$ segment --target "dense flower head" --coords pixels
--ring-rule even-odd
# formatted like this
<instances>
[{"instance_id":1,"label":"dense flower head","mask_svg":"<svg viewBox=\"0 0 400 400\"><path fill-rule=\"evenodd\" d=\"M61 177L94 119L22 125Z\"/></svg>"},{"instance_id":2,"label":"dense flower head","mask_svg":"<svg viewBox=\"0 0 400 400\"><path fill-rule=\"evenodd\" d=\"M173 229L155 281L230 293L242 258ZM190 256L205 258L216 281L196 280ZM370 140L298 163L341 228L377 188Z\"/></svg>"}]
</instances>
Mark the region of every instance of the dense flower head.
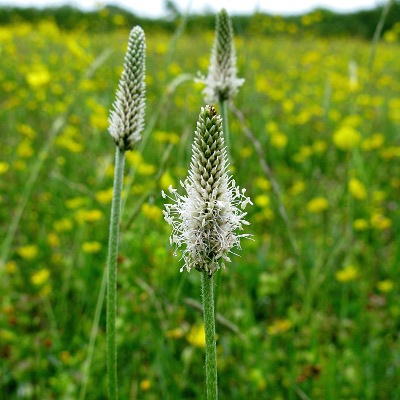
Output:
<instances>
[{"instance_id":1,"label":"dense flower head","mask_svg":"<svg viewBox=\"0 0 400 400\"><path fill-rule=\"evenodd\" d=\"M180 184L186 190L186 195L180 195L175 188L169 187L170 196L162 192L164 198L169 197L174 203L165 205L164 215L165 219L173 228L170 240L171 244L175 244L178 249L182 247L182 256L185 262L184 266L189 272L193 268L201 271L205 270L211 275L221 267L225 268L224 261L230 261L229 255L233 248L240 248L240 238L251 236L247 234L235 234L236 229L242 230L244 225L250 224L244 219L247 213L243 211L249 203L252 204L249 198L245 196L245 189L240 190L228 171L227 155L222 132L222 120L212 106L205 106L201 111L195 132L190 168L187 179Z\"/></svg>"},{"instance_id":2,"label":"dense flower head","mask_svg":"<svg viewBox=\"0 0 400 400\"><path fill-rule=\"evenodd\" d=\"M119 82L115 101L109 119L109 131L118 147L122 150L132 150L141 139L141 133L144 127L145 95L145 35L143 30L138 25L132 29L129 37L128 46L124 62L124 68Z\"/></svg>"},{"instance_id":3,"label":"dense flower head","mask_svg":"<svg viewBox=\"0 0 400 400\"><path fill-rule=\"evenodd\" d=\"M206 85L204 92L206 102L213 103L231 99L236 95L239 87L243 84L244 80L237 78L236 53L233 37L233 30L230 18L224 8L217 16L216 20L215 39L211 54L208 76L202 80Z\"/></svg>"}]
</instances>

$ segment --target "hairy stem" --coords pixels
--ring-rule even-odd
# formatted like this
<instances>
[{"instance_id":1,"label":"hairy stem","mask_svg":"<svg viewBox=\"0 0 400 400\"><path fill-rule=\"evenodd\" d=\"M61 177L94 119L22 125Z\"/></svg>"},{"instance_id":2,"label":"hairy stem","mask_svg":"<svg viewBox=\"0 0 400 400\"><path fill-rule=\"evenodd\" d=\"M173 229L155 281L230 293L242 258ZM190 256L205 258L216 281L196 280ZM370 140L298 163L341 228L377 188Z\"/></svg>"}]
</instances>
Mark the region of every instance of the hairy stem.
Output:
<instances>
[{"instance_id":1,"label":"hairy stem","mask_svg":"<svg viewBox=\"0 0 400 400\"><path fill-rule=\"evenodd\" d=\"M202 288L202 293L203 309L205 332L205 353L206 375L206 386L207 400L214 400L218 399L217 374L217 364L216 351L215 330L214 301L213 291L214 287L213 275L210 276L206 271L201 272Z\"/></svg>"},{"instance_id":2,"label":"hairy stem","mask_svg":"<svg viewBox=\"0 0 400 400\"><path fill-rule=\"evenodd\" d=\"M110 224L108 253L107 264L107 364L108 386L108 392L109 400L118 400L117 379L117 361L116 338L116 329L117 289L117 264L119 237L119 225L121 206L122 190L124 169L125 157L125 151L116 146L116 152L114 178L114 190L112 202Z\"/></svg>"},{"instance_id":3,"label":"hairy stem","mask_svg":"<svg viewBox=\"0 0 400 400\"><path fill-rule=\"evenodd\" d=\"M227 100L220 100L220 106L222 122L222 127L227 151L228 161L231 162L230 145L230 138L228 121L227 104Z\"/></svg>"}]
</instances>

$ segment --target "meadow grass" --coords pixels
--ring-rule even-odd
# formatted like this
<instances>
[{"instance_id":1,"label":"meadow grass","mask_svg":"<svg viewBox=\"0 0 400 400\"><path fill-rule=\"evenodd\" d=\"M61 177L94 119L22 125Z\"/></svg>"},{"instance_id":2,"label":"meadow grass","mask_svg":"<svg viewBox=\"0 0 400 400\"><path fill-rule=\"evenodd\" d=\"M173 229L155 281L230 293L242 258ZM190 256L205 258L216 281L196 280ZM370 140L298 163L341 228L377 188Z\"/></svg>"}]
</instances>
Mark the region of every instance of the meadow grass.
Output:
<instances>
[{"instance_id":1,"label":"meadow grass","mask_svg":"<svg viewBox=\"0 0 400 400\"><path fill-rule=\"evenodd\" d=\"M347 38L323 39L284 33L273 38L237 36L238 75L247 79L234 101L243 118L230 111L230 154L234 162L234 175L255 203L248 214L254 241L243 241L241 257L235 257L219 277L217 316L217 349L220 398L237 399L400 399L399 301L400 159L399 43L382 41L378 43L371 72L368 67L371 43ZM106 398L105 309L100 313L108 235L107 226L112 195L113 161L107 118L120 74L130 26L112 34L89 34L79 31L64 33L48 21L36 27L21 25L0 28L2 47L1 84L0 237L6 239L11 225L17 225L0 270L0 399L97 399ZM119 392L122 399L196 399L204 397L204 337L199 299L200 273L179 273L180 263L167 242L170 230L163 220L161 190L178 185L189 164L194 125L202 100L202 86L184 76L207 72L213 33L191 38L184 35L174 39L174 52L168 51L172 38L156 32L147 32L147 116L152 125L141 148L125 155L129 173L126 178L121 232L124 238L119 251L117 342L119 358ZM272 175L281 190L279 197L260 165L259 153L244 131L248 128L260 144ZM67 109L66 122L48 149L52 125ZM90 76L83 74L104 51L113 52ZM47 151L30 190L25 190L43 148ZM290 223L290 230L280 211L283 203Z\"/></svg>"}]
</instances>

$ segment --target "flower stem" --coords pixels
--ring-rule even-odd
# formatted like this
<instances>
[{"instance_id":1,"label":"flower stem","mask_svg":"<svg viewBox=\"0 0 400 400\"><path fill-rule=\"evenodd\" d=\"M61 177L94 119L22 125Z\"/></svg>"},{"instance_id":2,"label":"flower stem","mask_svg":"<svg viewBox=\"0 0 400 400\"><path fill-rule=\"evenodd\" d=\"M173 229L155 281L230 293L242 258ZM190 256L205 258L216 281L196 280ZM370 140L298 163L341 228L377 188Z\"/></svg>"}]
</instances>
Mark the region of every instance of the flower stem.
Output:
<instances>
[{"instance_id":1,"label":"flower stem","mask_svg":"<svg viewBox=\"0 0 400 400\"><path fill-rule=\"evenodd\" d=\"M206 380L206 386L207 400L218 400L217 374L216 343L215 340L215 327L214 304L214 298L213 294L214 286L213 275L210 276L206 271L201 272L202 288L202 294L203 308L205 332L205 346Z\"/></svg>"},{"instance_id":2,"label":"flower stem","mask_svg":"<svg viewBox=\"0 0 400 400\"><path fill-rule=\"evenodd\" d=\"M222 126L227 152L228 161L231 162L230 147L230 138L228 121L227 104L227 100L220 100L220 105L222 121Z\"/></svg>"},{"instance_id":3,"label":"flower stem","mask_svg":"<svg viewBox=\"0 0 400 400\"><path fill-rule=\"evenodd\" d=\"M125 157L125 151L116 146L116 151L114 177L114 188L111 211L109 238L107 265L107 357L108 392L109 400L118 400L117 379L117 360L116 337L116 329L117 291L117 264L119 237L119 225L121 206L122 190L124 169Z\"/></svg>"}]
</instances>

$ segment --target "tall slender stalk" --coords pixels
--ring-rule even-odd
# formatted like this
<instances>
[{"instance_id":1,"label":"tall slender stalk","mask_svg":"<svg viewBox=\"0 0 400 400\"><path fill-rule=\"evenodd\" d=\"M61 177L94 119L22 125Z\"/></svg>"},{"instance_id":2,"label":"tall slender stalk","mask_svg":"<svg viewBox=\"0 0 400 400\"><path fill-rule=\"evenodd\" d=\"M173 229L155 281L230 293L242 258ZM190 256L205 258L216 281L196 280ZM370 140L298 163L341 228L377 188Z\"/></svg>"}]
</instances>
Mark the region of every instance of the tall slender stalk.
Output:
<instances>
[{"instance_id":1,"label":"tall slender stalk","mask_svg":"<svg viewBox=\"0 0 400 400\"><path fill-rule=\"evenodd\" d=\"M114 177L114 187L111 211L108 252L107 265L107 359L108 381L108 390L109 400L115 400L118 398L117 375L117 360L116 337L116 330L117 292L117 265L119 238L119 227L122 193L125 157L125 150L121 150L117 145L116 150Z\"/></svg>"},{"instance_id":2,"label":"tall slender stalk","mask_svg":"<svg viewBox=\"0 0 400 400\"><path fill-rule=\"evenodd\" d=\"M205 333L205 356L206 378L206 386L207 400L216 400L218 397L217 374L217 359L216 352L215 329L214 295L214 288L213 275L210 276L206 271L203 271L201 275L203 309Z\"/></svg>"},{"instance_id":3,"label":"tall slender stalk","mask_svg":"<svg viewBox=\"0 0 400 400\"><path fill-rule=\"evenodd\" d=\"M117 267L119 236L119 226L121 209L125 156L125 151L134 149L142 137L142 132L144 127L145 89L145 36L143 30L137 26L130 33L127 50L124 62L124 68L121 76L109 120L110 124L109 131L114 140L116 147L114 178L114 187L111 211L107 265L107 360L108 392L109 400L118 400L117 363L116 330L117 296Z\"/></svg>"},{"instance_id":4,"label":"tall slender stalk","mask_svg":"<svg viewBox=\"0 0 400 400\"><path fill-rule=\"evenodd\" d=\"M222 121L222 125L226 144L228 161L232 162L230 151L230 135L229 131L228 114L227 112L228 108L227 100L221 98L219 102L220 106Z\"/></svg>"},{"instance_id":5,"label":"tall slender stalk","mask_svg":"<svg viewBox=\"0 0 400 400\"><path fill-rule=\"evenodd\" d=\"M208 105L201 109L196 127L194 143L192 147L192 157L187 179L182 185L187 195L180 195L175 188L169 187L170 196L162 192L163 197L172 200L173 204L165 204L164 216L166 221L174 228L169 241L179 248L183 246L182 257L186 262L180 271L195 269L201 272L204 321L206 345L206 384L207 400L217 399L217 361L216 363L214 284L213 275L221 268L225 268L225 262L230 262L229 254L233 254L233 248L240 248L240 238L250 236L246 234L237 234L235 230L242 230L244 225L250 224L244 219L247 213L243 211L251 201L245 194L245 189L240 190L228 170L228 163L225 143L223 135L221 118L216 112L214 107Z\"/></svg>"}]
</instances>

